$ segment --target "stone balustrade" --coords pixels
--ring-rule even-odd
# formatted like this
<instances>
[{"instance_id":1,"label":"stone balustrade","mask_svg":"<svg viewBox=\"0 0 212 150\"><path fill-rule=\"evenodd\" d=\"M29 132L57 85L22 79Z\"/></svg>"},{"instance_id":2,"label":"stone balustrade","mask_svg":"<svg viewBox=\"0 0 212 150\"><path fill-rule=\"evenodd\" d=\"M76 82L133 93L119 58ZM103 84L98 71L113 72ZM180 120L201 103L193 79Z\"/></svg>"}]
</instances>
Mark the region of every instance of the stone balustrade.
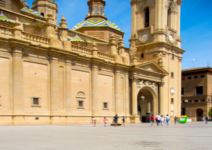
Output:
<instances>
[{"instance_id":1,"label":"stone balustrade","mask_svg":"<svg viewBox=\"0 0 212 150\"><path fill-rule=\"evenodd\" d=\"M80 46L75 44L72 44L72 51L75 52L82 54L88 55L91 56L92 55L92 51L89 49L85 47Z\"/></svg>"},{"instance_id":2,"label":"stone balustrade","mask_svg":"<svg viewBox=\"0 0 212 150\"><path fill-rule=\"evenodd\" d=\"M46 37L36 35L32 34L22 31L20 32L21 36L21 39L19 40L23 40L29 42L47 45L50 43L49 39ZM92 49L91 49L87 47L81 46L77 44L72 43L72 52L74 52L79 53L79 54L88 56L92 57ZM14 34L15 29L5 27L1 26L0 27L0 36L6 38L13 38L15 37ZM98 58L110 61L112 62L115 61L115 60L114 56L105 53L99 52L97 54Z\"/></svg>"},{"instance_id":3,"label":"stone balustrade","mask_svg":"<svg viewBox=\"0 0 212 150\"><path fill-rule=\"evenodd\" d=\"M0 36L4 37L5 38L9 37L13 37L13 29L8 28L0 26Z\"/></svg>"},{"instance_id":4,"label":"stone balustrade","mask_svg":"<svg viewBox=\"0 0 212 150\"><path fill-rule=\"evenodd\" d=\"M100 52L98 52L98 57L103 59L111 61L115 61L115 60L114 56L104 53Z\"/></svg>"},{"instance_id":5,"label":"stone balustrade","mask_svg":"<svg viewBox=\"0 0 212 150\"><path fill-rule=\"evenodd\" d=\"M24 32L22 32L22 38L27 41L34 42L42 44L49 44L49 39L45 37L40 36L31 34Z\"/></svg>"}]
</instances>

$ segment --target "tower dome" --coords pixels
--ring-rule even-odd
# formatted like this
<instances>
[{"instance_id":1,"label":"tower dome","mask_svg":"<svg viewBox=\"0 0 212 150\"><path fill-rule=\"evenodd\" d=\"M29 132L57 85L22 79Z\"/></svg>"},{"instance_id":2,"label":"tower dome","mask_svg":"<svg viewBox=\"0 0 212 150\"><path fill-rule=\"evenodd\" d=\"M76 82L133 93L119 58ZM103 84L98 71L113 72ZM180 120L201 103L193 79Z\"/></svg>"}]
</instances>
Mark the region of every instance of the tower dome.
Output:
<instances>
[{"instance_id":1,"label":"tower dome","mask_svg":"<svg viewBox=\"0 0 212 150\"><path fill-rule=\"evenodd\" d=\"M88 0L87 5L88 3L88 13L86 17L85 16L85 20L79 23L73 27L73 30L77 30L77 31L85 33L100 39L108 41L111 34L112 34L120 38L122 38L124 34L121 30L116 24L109 21L105 15L105 8L106 4L105 0Z\"/></svg>"}]
</instances>

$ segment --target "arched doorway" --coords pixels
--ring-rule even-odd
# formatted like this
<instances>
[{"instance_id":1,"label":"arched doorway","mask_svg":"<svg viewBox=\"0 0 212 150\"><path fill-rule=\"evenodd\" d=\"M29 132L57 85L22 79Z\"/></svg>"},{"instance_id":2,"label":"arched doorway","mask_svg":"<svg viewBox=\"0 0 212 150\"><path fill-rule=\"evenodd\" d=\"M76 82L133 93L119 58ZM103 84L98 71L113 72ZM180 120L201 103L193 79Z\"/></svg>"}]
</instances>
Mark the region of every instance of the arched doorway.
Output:
<instances>
[{"instance_id":1,"label":"arched doorway","mask_svg":"<svg viewBox=\"0 0 212 150\"><path fill-rule=\"evenodd\" d=\"M196 112L196 117L197 121L203 121L203 116L204 114L203 109L197 109Z\"/></svg>"},{"instance_id":2,"label":"arched doorway","mask_svg":"<svg viewBox=\"0 0 212 150\"><path fill-rule=\"evenodd\" d=\"M153 91L154 90L150 90L152 89L148 87L146 87L142 88L139 92L137 98L138 104L137 111L138 109L138 114L140 117L140 121L143 122L149 122L149 119L151 114L155 114L157 113L156 110L157 106L156 101L156 97Z\"/></svg>"}]
</instances>

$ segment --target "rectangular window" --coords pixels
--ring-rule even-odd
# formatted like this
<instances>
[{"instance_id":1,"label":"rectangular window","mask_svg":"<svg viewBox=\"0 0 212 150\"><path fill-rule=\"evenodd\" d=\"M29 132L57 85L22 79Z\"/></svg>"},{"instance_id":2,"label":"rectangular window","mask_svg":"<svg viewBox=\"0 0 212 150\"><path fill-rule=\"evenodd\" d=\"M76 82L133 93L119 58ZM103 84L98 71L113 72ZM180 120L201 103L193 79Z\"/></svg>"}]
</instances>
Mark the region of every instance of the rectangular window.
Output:
<instances>
[{"instance_id":1,"label":"rectangular window","mask_svg":"<svg viewBox=\"0 0 212 150\"><path fill-rule=\"evenodd\" d=\"M200 96L204 94L203 90L203 86L199 86L197 87L196 88L196 96Z\"/></svg>"},{"instance_id":2,"label":"rectangular window","mask_svg":"<svg viewBox=\"0 0 212 150\"><path fill-rule=\"evenodd\" d=\"M190 75L188 78L189 80L193 78L191 77Z\"/></svg>"},{"instance_id":3,"label":"rectangular window","mask_svg":"<svg viewBox=\"0 0 212 150\"><path fill-rule=\"evenodd\" d=\"M39 107L40 105L40 98L36 97L33 97L32 100L32 106L35 107Z\"/></svg>"},{"instance_id":4,"label":"rectangular window","mask_svg":"<svg viewBox=\"0 0 212 150\"><path fill-rule=\"evenodd\" d=\"M78 108L82 108L80 109L84 108L84 101L83 100L79 100L78 103Z\"/></svg>"},{"instance_id":5,"label":"rectangular window","mask_svg":"<svg viewBox=\"0 0 212 150\"><path fill-rule=\"evenodd\" d=\"M103 109L108 109L108 104L109 103L105 102L103 104Z\"/></svg>"},{"instance_id":6,"label":"rectangular window","mask_svg":"<svg viewBox=\"0 0 212 150\"><path fill-rule=\"evenodd\" d=\"M174 72L171 72L171 78L174 78Z\"/></svg>"},{"instance_id":7,"label":"rectangular window","mask_svg":"<svg viewBox=\"0 0 212 150\"><path fill-rule=\"evenodd\" d=\"M171 104L174 104L174 98L171 98Z\"/></svg>"}]
</instances>

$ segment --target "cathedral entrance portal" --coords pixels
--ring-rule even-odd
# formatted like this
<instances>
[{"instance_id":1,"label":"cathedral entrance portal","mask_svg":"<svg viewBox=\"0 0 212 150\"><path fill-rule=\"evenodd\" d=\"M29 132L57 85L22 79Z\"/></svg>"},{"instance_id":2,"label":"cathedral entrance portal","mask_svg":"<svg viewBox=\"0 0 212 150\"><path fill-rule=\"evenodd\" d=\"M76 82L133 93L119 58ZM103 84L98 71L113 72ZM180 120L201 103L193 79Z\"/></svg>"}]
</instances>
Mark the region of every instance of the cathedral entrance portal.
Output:
<instances>
[{"instance_id":1,"label":"cathedral entrance portal","mask_svg":"<svg viewBox=\"0 0 212 150\"><path fill-rule=\"evenodd\" d=\"M155 95L153 91L148 87L146 87L142 88L139 92L137 97L138 105L137 110L138 108L138 114L140 117L140 121L143 122L149 122L150 116L151 114L155 114L154 108L155 106L154 102L155 100Z\"/></svg>"}]
</instances>

